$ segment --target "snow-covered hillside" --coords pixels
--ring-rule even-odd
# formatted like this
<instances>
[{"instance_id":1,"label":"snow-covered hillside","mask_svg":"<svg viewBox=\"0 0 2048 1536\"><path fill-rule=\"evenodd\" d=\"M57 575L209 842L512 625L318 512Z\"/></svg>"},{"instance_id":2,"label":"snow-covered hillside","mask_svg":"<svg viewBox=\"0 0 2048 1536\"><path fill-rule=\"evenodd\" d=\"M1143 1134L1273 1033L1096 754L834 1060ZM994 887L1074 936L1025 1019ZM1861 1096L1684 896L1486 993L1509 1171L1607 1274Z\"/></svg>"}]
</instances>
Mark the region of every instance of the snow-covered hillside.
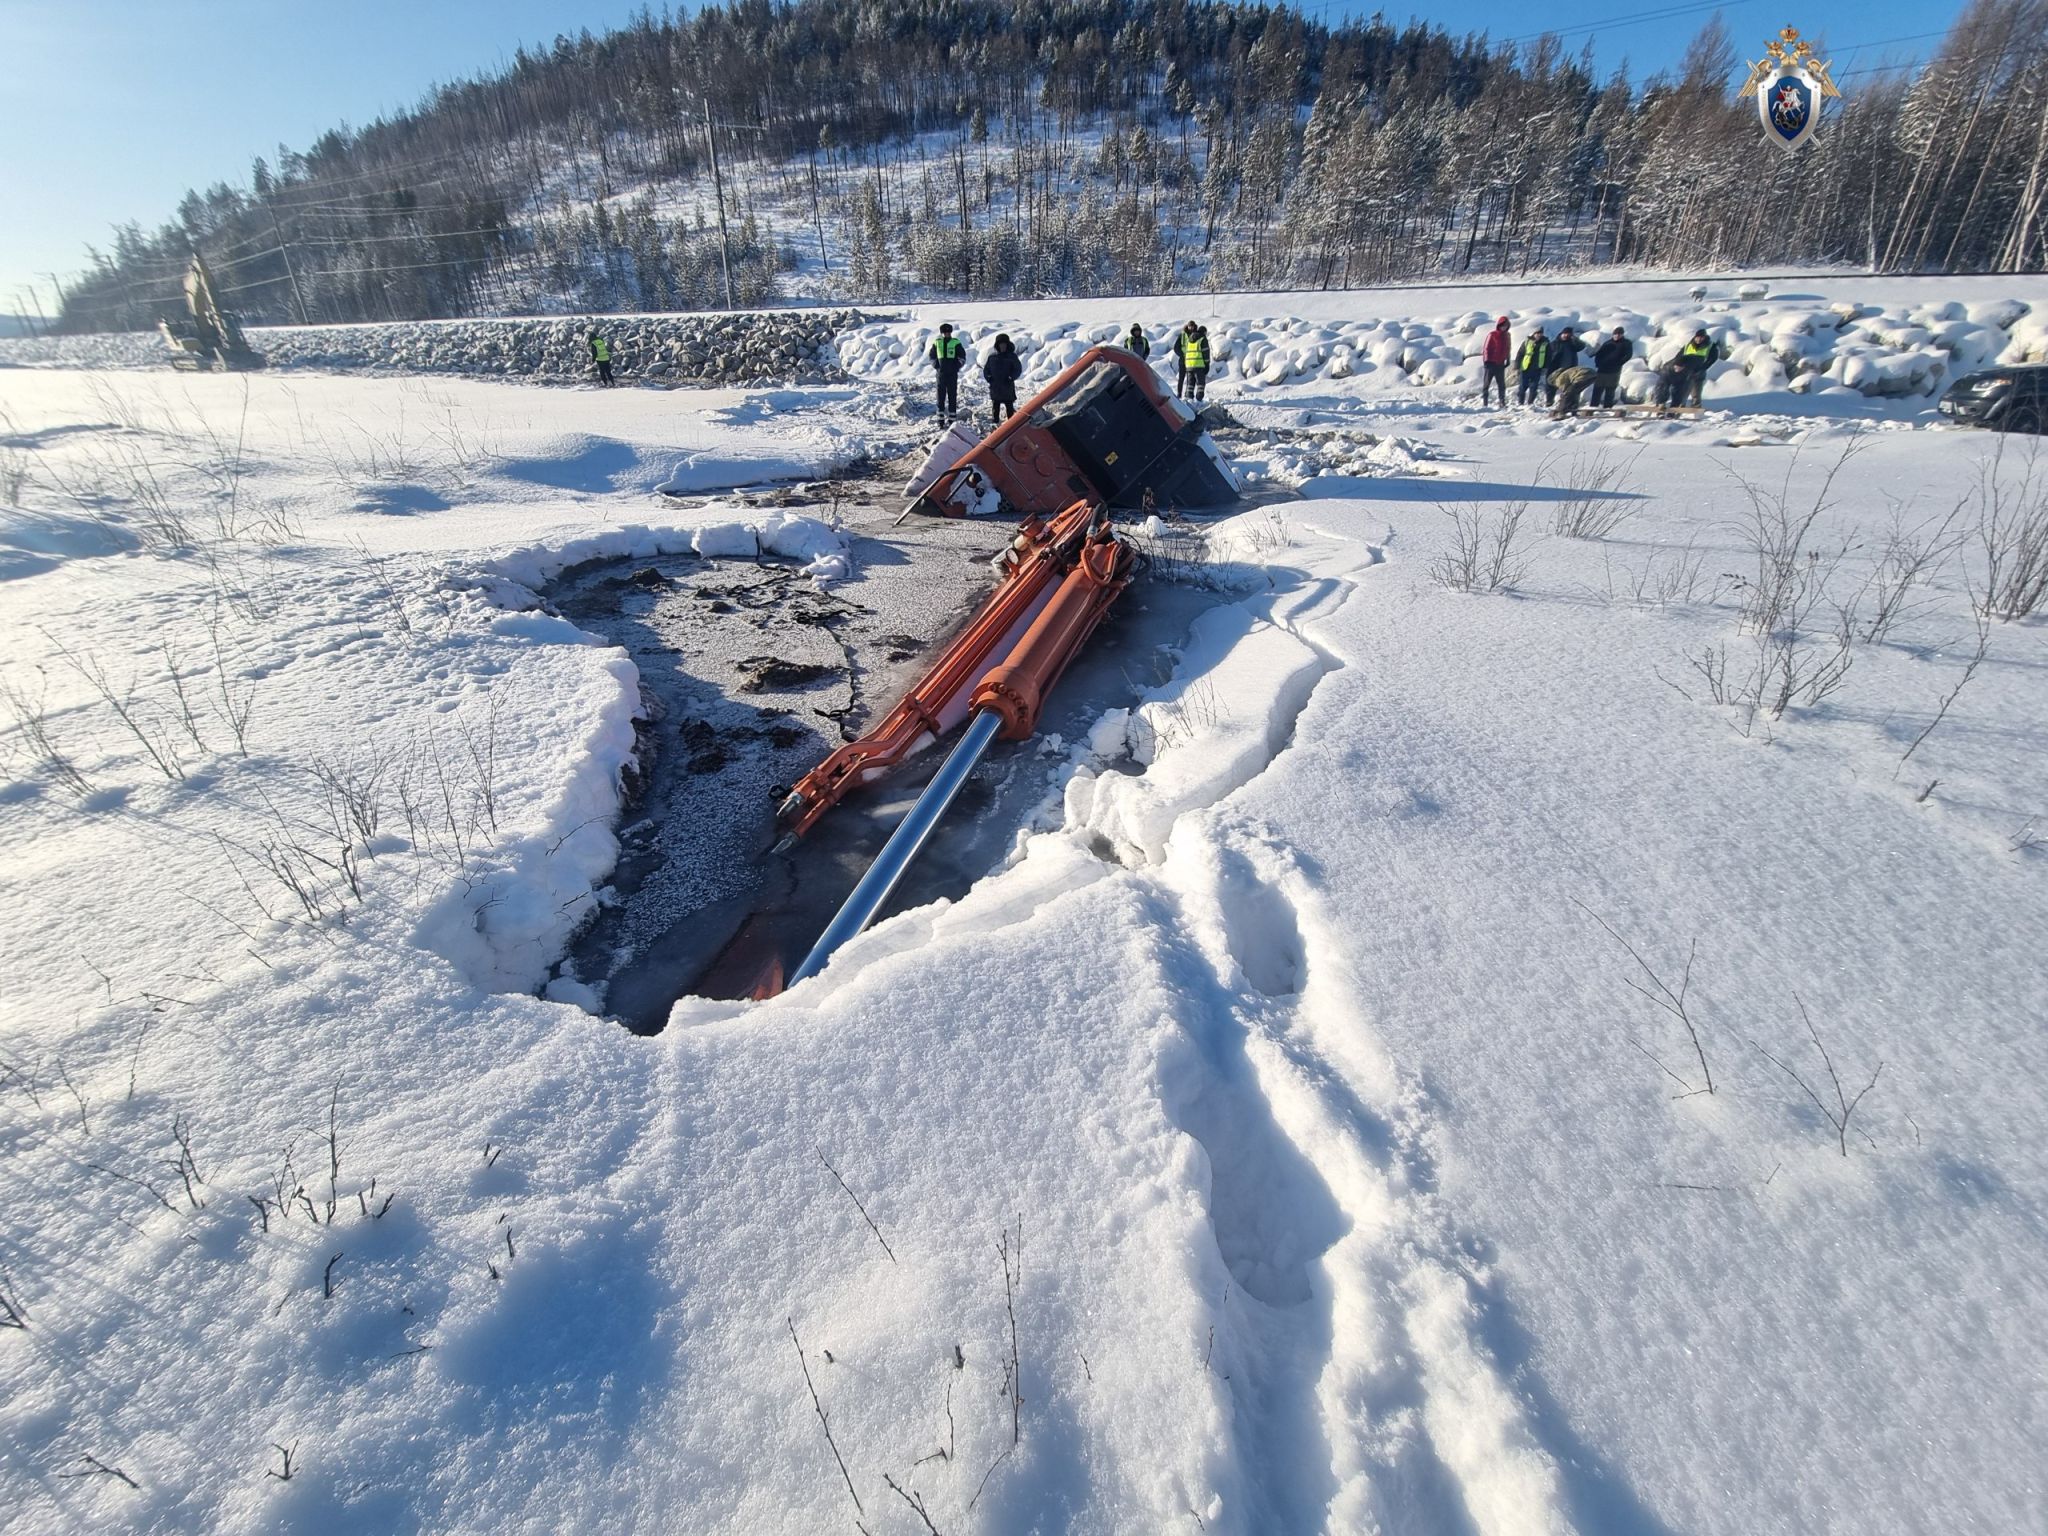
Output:
<instances>
[{"instance_id":1,"label":"snow-covered hillside","mask_svg":"<svg viewBox=\"0 0 2048 1536\"><path fill-rule=\"evenodd\" d=\"M584 560L694 549L863 601L862 547L913 558L884 502L770 508L736 490L899 454L924 430L914 356L940 319L1026 345L1029 388L1103 331L1178 326L1181 300L935 308L839 338L849 383L749 390L567 389L468 379L0 370L0 936L13 982L1 1004L0 1529L938 1531L1797 1533L2030 1529L2048 1428L2034 1344L2048 1326L2048 1060L2048 604L2048 471L2033 442L1948 429L1930 410L1940 380L2048 340L2048 283L1815 280L1753 302L1650 285L1205 299L1233 447L1277 500L1191 528L1148 530L1155 582L1191 582L1204 603L1144 701L1018 759L1045 807L965 896L893 916L772 1002L681 1001L662 1035L631 1036L557 962L614 877L652 667L748 698L723 652L610 647L543 605L544 584ZM1470 357L1491 316L1629 327L1650 356L1704 322L1733 343L1701 421L1577 420L1478 408Z\"/></svg>"}]
</instances>

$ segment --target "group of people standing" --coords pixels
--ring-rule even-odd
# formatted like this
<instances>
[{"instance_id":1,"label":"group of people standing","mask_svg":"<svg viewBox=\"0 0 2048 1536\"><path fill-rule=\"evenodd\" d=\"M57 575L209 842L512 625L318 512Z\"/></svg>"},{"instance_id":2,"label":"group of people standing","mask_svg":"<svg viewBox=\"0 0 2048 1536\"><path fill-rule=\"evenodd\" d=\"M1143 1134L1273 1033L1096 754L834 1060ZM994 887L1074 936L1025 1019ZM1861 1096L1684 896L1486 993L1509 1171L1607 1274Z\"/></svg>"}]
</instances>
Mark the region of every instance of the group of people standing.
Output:
<instances>
[{"instance_id":1,"label":"group of people standing","mask_svg":"<svg viewBox=\"0 0 2048 1536\"><path fill-rule=\"evenodd\" d=\"M1517 373L1517 401L1532 406L1539 391L1556 416L1575 414L1589 391L1594 409L1618 406L1621 371L1636 353L1624 327L1616 326L1609 335L1593 342L1566 325L1552 338L1538 325L1515 347L1509 316L1500 316L1482 351L1482 406L1497 393L1499 406L1507 406L1507 371L1511 361ZM1653 403L1658 407L1699 406L1707 371L1724 355L1704 328L1697 330L1680 352L1660 369Z\"/></svg>"},{"instance_id":2,"label":"group of people standing","mask_svg":"<svg viewBox=\"0 0 2048 1536\"><path fill-rule=\"evenodd\" d=\"M1006 333L997 334L981 371L989 392L992 419L999 423L1015 412L1017 382L1024 369L1011 337ZM949 323L941 325L926 355L935 371L938 414L945 419L959 416L958 379L968 359L966 346L954 333L954 327Z\"/></svg>"},{"instance_id":3,"label":"group of people standing","mask_svg":"<svg viewBox=\"0 0 2048 1536\"><path fill-rule=\"evenodd\" d=\"M981 370L989 392L991 416L997 424L1015 413L1017 383L1023 371L1022 361L1008 333L997 334ZM959 416L958 380L968 360L968 351L950 323L945 323L928 349L927 358L935 373L937 411L943 419ZM1208 328L1190 320L1173 338L1173 351L1178 371L1175 395L1197 401L1204 401L1211 356ZM1140 358L1149 358L1152 346L1142 325L1134 322L1120 344Z\"/></svg>"},{"instance_id":4,"label":"group of people standing","mask_svg":"<svg viewBox=\"0 0 2048 1536\"><path fill-rule=\"evenodd\" d=\"M1589 391L1594 409L1618 405L1620 374L1636 351L1623 326L1596 341L1583 338L1567 325L1551 338L1539 324L1515 346L1509 316L1500 316L1482 349L1482 407L1494 399L1506 409L1509 366L1516 370L1517 404L1533 406L1539 393L1556 416L1575 414ZM1725 354L1703 327L1659 370L1654 402L1657 407L1699 406L1706 373ZM1191 319L1171 339L1177 369L1176 396L1203 402L1212 358L1208 329ZM999 333L982 368L994 421L999 423L1015 412L1017 384L1024 367L1009 334ZM969 351L949 323L942 324L926 355L935 370L938 414L947 418L959 416L958 381ZM613 350L607 338L593 328L586 339L601 385L613 385ZM1121 344L1140 358L1149 358L1152 346L1142 326L1134 322Z\"/></svg>"},{"instance_id":5,"label":"group of people standing","mask_svg":"<svg viewBox=\"0 0 2048 1536\"><path fill-rule=\"evenodd\" d=\"M1206 398L1206 383L1212 360L1211 344L1207 327L1190 319L1172 339L1172 353L1178 369L1175 391L1177 397L1201 401ZM1134 322L1122 342L1123 347L1141 358L1149 358L1151 344L1141 324Z\"/></svg>"}]
</instances>

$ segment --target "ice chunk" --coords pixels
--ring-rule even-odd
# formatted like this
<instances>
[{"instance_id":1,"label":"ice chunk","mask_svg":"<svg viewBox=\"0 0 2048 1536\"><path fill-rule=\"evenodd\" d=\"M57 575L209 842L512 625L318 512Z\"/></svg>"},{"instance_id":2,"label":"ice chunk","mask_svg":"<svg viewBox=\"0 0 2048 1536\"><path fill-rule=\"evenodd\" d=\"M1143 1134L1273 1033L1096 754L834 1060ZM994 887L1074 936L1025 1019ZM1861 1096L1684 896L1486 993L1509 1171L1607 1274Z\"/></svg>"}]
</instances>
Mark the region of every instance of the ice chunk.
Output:
<instances>
[{"instance_id":1,"label":"ice chunk","mask_svg":"<svg viewBox=\"0 0 2048 1536\"><path fill-rule=\"evenodd\" d=\"M844 534L817 519L780 511L771 514L760 530L760 545L764 552L806 562L830 556L845 556L850 548Z\"/></svg>"},{"instance_id":2,"label":"ice chunk","mask_svg":"<svg viewBox=\"0 0 2048 1536\"><path fill-rule=\"evenodd\" d=\"M756 557L760 552L758 536L753 526L743 522L723 522L708 525L692 532L691 547L696 554L709 558L732 557Z\"/></svg>"}]
</instances>

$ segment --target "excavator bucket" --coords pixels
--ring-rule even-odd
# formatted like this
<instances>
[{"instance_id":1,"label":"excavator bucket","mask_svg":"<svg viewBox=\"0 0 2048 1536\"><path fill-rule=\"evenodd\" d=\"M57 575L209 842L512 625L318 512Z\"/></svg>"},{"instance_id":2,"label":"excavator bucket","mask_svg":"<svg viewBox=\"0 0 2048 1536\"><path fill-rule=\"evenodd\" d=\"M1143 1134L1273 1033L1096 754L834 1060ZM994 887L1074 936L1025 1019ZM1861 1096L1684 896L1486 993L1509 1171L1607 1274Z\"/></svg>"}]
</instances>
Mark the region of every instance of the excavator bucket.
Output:
<instances>
[{"instance_id":1,"label":"excavator bucket","mask_svg":"<svg viewBox=\"0 0 2048 1536\"><path fill-rule=\"evenodd\" d=\"M1078 499L1126 510L1140 506L1148 490L1161 510L1221 506L1237 500L1241 490L1227 462L1189 404L1168 393L1148 364L1124 348L1103 346L1090 349L985 438L974 444L957 425L938 445L908 489L915 510L956 517L983 514L995 503L1014 515L1044 513Z\"/></svg>"}]
</instances>

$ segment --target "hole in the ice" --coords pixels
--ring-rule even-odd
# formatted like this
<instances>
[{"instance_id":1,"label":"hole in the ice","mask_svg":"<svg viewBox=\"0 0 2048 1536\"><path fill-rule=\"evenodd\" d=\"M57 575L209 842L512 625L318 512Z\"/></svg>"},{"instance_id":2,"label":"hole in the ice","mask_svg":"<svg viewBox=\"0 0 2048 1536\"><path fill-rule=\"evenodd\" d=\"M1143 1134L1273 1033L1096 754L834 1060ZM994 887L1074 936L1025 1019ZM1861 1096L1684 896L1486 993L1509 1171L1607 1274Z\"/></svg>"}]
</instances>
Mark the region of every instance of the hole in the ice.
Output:
<instances>
[{"instance_id":1,"label":"hole in the ice","mask_svg":"<svg viewBox=\"0 0 2048 1536\"><path fill-rule=\"evenodd\" d=\"M1083 845L1092 856L1105 863L1120 864L1124 862L1115 844L1104 834L1098 831L1089 831L1083 839Z\"/></svg>"},{"instance_id":2,"label":"hole in the ice","mask_svg":"<svg viewBox=\"0 0 2048 1536\"><path fill-rule=\"evenodd\" d=\"M795 967L940 759L930 750L883 784L851 796L789 854L770 854L776 793L865 726L920 674L935 638L948 634L989 589L988 559L1010 536L1008 525L914 519L898 527L879 508L852 522L856 578L821 592L785 561L682 556L591 562L563 573L545 595L564 618L625 648L642 672L640 777L609 893L565 956L560 975L602 997L605 1012L640 1033L658 1032L681 995L744 996ZM1044 749L1049 736L1080 741L1105 709L1131 705L1170 675L1175 650L1196 615L1224 597L1201 587L1140 580L1124 596L1049 699L1038 739L993 747L900 887L888 911L958 896L1005 861L1025 820L1057 796L1067 754Z\"/></svg>"}]
</instances>

